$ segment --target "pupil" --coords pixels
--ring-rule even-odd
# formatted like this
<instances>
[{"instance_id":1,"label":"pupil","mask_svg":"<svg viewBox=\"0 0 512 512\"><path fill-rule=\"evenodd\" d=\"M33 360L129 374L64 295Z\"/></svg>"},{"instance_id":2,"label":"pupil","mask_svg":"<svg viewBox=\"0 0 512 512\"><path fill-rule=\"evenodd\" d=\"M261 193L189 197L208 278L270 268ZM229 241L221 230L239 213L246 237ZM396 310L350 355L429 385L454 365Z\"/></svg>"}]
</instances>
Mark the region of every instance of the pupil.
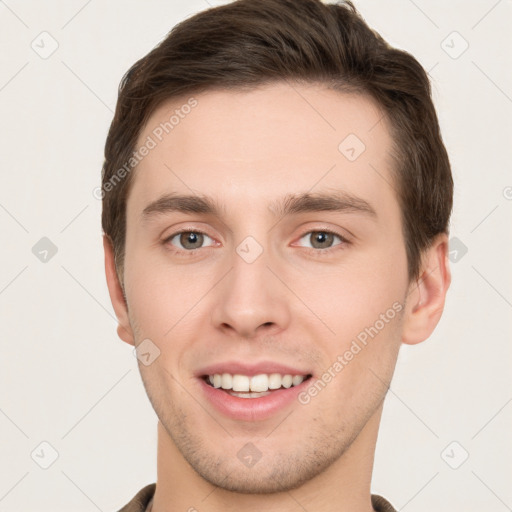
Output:
<instances>
[{"instance_id":1,"label":"pupil","mask_svg":"<svg viewBox=\"0 0 512 512\"><path fill-rule=\"evenodd\" d=\"M203 236L198 233L192 232L184 232L183 234L182 232L180 243L186 248L193 249L197 248L193 245L195 244L200 246L202 241L202 237ZM192 245L192 247L189 246Z\"/></svg>"},{"instance_id":2,"label":"pupil","mask_svg":"<svg viewBox=\"0 0 512 512\"><path fill-rule=\"evenodd\" d=\"M314 237L315 241L313 245L315 248L317 243L321 245L322 244L328 242L333 235L329 233L323 232L317 232L316 236Z\"/></svg>"}]
</instances>

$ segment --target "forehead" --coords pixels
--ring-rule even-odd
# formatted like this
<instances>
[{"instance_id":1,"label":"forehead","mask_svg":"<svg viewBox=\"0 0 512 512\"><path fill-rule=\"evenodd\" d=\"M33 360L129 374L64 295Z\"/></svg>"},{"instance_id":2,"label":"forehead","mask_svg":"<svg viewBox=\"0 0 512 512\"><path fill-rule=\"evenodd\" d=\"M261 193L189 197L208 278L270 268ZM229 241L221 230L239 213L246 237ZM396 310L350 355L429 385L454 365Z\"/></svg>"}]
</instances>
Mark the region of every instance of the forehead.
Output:
<instances>
[{"instance_id":1,"label":"forehead","mask_svg":"<svg viewBox=\"0 0 512 512\"><path fill-rule=\"evenodd\" d=\"M168 100L155 110L139 136L137 148L145 145L152 147L137 165L127 210L141 213L146 204L169 192L205 194L232 204L251 206L292 193L319 192L333 189L366 195L366 199L396 201L391 172L391 138L383 112L373 100L366 96L342 93L317 85L278 83L246 91L215 90Z\"/></svg>"}]
</instances>

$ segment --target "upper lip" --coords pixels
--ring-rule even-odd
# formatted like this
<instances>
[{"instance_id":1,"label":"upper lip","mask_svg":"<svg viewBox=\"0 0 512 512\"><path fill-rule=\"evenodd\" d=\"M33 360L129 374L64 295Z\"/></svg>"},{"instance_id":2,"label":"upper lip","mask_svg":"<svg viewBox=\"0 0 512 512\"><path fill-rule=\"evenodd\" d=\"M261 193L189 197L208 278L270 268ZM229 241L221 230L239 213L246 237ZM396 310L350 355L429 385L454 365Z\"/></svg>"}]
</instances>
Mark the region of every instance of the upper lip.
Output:
<instances>
[{"instance_id":1,"label":"upper lip","mask_svg":"<svg viewBox=\"0 0 512 512\"><path fill-rule=\"evenodd\" d=\"M227 361L209 365L199 370L196 374L197 377L201 377L209 375L228 373L231 374L239 374L248 376L252 376L260 374L265 374L278 373L284 375L288 374L292 375L312 375L311 371L298 368L294 368L290 366L276 362L268 361L263 361L253 364L249 364L245 362L233 361Z\"/></svg>"}]
</instances>

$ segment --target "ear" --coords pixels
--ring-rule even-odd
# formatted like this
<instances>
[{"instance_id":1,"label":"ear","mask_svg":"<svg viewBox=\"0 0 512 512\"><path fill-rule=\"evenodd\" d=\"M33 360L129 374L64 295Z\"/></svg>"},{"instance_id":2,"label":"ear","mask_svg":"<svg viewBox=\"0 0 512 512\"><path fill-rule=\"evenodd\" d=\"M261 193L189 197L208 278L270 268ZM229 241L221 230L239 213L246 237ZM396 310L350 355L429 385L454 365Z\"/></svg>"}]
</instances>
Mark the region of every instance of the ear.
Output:
<instances>
[{"instance_id":1,"label":"ear","mask_svg":"<svg viewBox=\"0 0 512 512\"><path fill-rule=\"evenodd\" d=\"M118 278L115 266L114 254L112 242L108 236L103 234L103 242L105 257L105 268L107 284L111 301L118 321L117 333L120 338L128 344L135 345L133 333L129 319L128 310L123 291Z\"/></svg>"},{"instance_id":2,"label":"ear","mask_svg":"<svg viewBox=\"0 0 512 512\"><path fill-rule=\"evenodd\" d=\"M435 238L432 244L423 254L420 272L418 279L411 283L409 289L406 301L405 314L402 335L402 342L413 345L422 342L430 336L440 320L444 307L446 294L451 282L451 275L448 257L448 234L442 233Z\"/></svg>"}]
</instances>

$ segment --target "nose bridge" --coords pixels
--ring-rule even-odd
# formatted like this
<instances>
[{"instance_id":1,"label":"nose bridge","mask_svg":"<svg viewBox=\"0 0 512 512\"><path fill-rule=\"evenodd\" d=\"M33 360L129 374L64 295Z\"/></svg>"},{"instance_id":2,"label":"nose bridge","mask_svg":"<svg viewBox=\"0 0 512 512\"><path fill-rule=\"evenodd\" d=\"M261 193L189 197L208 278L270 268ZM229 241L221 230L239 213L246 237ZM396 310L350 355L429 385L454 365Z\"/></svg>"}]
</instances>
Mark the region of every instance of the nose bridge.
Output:
<instances>
[{"instance_id":1,"label":"nose bridge","mask_svg":"<svg viewBox=\"0 0 512 512\"><path fill-rule=\"evenodd\" d=\"M249 296L256 292L259 295L270 294L272 285L268 282L270 273L267 267L270 263L271 258L268 251L268 244L259 242L252 236L248 236L236 247L232 259L232 263L233 269L231 278L233 282L234 288L238 287L246 291L240 299L244 296Z\"/></svg>"},{"instance_id":2,"label":"nose bridge","mask_svg":"<svg viewBox=\"0 0 512 512\"><path fill-rule=\"evenodd\" d=\"M267 249L268 244L266 234L257 236L261 239L265 236L261 242L254 236L247 236L235 247L230 259L231 268L222 284L216 301L213 319L217 327L223 329L231 329L237 332L238 336L249 337L255 336L261 325L266 329L279 330L286 327L289 317L285 297L286 290L266 265L272 267L272 255Z\"/></svg>"}]
</instances>

